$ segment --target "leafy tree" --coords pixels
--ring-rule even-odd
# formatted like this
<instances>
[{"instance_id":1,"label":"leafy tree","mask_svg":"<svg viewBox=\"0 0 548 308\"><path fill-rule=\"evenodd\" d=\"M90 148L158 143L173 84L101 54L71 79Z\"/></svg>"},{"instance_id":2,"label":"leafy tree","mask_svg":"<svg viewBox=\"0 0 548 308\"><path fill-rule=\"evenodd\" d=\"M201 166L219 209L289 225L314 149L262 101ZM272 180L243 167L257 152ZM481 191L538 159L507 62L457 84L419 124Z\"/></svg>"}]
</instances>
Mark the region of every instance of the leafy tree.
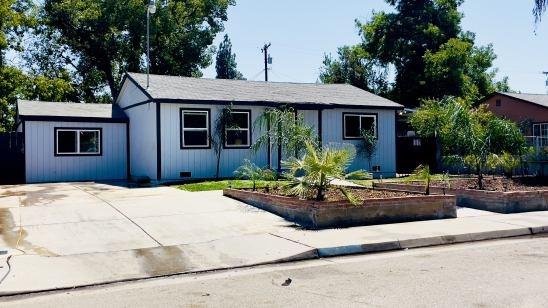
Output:
<instances>
[{"instance_id":1,"label":"leafy tree","mask_svg":"<svg viewBox=\"0 0 548 308\"><path fill-rule=\"evenodd\" d=\"M52 78L41 75L34 75L26 74L17 68L9 66L0 67L0 131L10 131L14 128L15 106L18 99L38 100L51 101L72 101L75 97L75 91L67 74Z\"/></svg>"},{"instance_id":2,"label":"leafy tree","mask_svg":"<svg viewBox=\"0 0 548 308\"><path fill-rule=\"evenodd\" d=\"M0 66L6 65L5 60L5 52L11 48L17 50L21 49L21 41L24 31L30 26L34 25L34 19L30 11L32 7L32 1L28 0L2 0L0 3Z\"/></svg>"},{"instance_id":3,"label":"leafy tree","mask_svg":"<svg viewBox=\"0 0 548 308\"><path fill-rule=\"evenodd\" d=\"M326 58L322 71L327 82L345 82L357 85L364 89L385 95L409 107L418 107L423 99L440 98L447 95L476 99L490 94L494 89L494 76L496 71L491 69L495 56L491 46L475 47L474 36L471 32L463 32L460 25L463 15L457 10L464 0L385 0L394 7L394 12L374 12L372 19L365 23L356 22L362 40L361 44L351 47L343 47L339 52L339 60ZM387 87L387 76L382 74L388 68L395 70L394 82Z\"/></svg>"},{"instance_id":4,"label":"leafy tree","mask_svg":"<svg viewBox=\"0 0 548 308\"><path fill-rule=\"evenodd\" d=\"M216 78L221 79L244 79L242 74L237 70L236 55L232 53L232 45L228 35L225 34L224 39L220 44L217 52L216 61L216 70L217 74Z\"/></svg>"},{"instance_id":5,"label":"leafy tree","mask_svg":"<svg viewBox=\"0 0 548 308\"><path fill-rule=\"evenodd\" d=\"M496 56L491 45L484 47L475 47L474 43L473 34L468 37L449 39L446 43L442 44L437 52L427 50L424 55L425 68L424 77L427 84L436 85L429 93L430 96L439 98L448 95L462 97L470 101L477 101L489 93L493 92L495 89L493 81L495 76L496 71L490 69Z\"/></svg>"},{"instance_id":6,"label":"leafy tree","mask_svg":"<svg viewBox=\"0 0 548 308\"><path fill-rule=\"evenodd\" d=\"M377 138L375 135L374 129L369 130L362 130L361 133L360 143L358 145L358 153L363 154L368 161L368 171L372 171L371 170L372 159L375 154L378 142Z\"/></svg>"},{"instance_id":7,"label":"leafy tree","mask_svg":"<svg viewBox=\"0 0 548 308\"><path fill-rule=\"evenodd\" d=\"M240 179L251 180L253 185L252 188L253 191L256 191L256 182L262 180L266 181L270 181L275 179L275 175L272 171L267 169L263 169L252 163L249 159L245 159L243 165L236 169L234 173L236 177Z\"/></svg>"},{"instance_id":8,"label":"leafy tree","mask_svg":"<svg viewBox=\"0 0 548 308\"><path fill-rule=\"evenodd\" d=\"M477 176L477 189L483 189L483 173L486 169L488 158L491 154L501 154L505 152L513 154L519 154L525 143L524 139L517 125L510 121L496 117L483 106L472 108L470 102L462 99L448 98L438 101L431 101L421 106L411 118L411 124L419 134L426 137L439 134L443 155L461 158L464 163L472 168Z\"/></svg>"},{"instance_id":9,"label":"leafy tree","mask_svg":"<svg viewBox=\"0 0 548 308\"><path fill-rule=\"evenodd\" d=\"M288 170L283 176L290 181L286 187L289 194L301 197L307 199L314 199L320 201L325 200L325 193L332 187L331 181L335 179L360 178L364 178L368 177L367 172L361 170L346 174L346 170L355 158L355 150L352 146L339 149L332 147L325 147L321 149L316 148L313 143L306 141L305 146L306 151L302 159L293 158L283 162L284 166ZM336 186L353 205L358 202L343 186Z\"/></svg>"},{"instance_id":10,"label":"leafy tree","mask_svg":"<svg viewBox=\"0 0 548 308\"><path fill-rule=\"evenodd\" d=\"M88 0L44 0L43 23L60 34L56 38L56 43L68 47L70 52L77 60L75 67L83 83L92 87L105 87L112 97L115 97L118 90L118 83L123 72L128 71L143 71L145 67L146 35L145 19L146 15L146 6L142 0L116 0L110 1ZM167 7L159 8L151 18L151 73L190 76L200 76L200 69L207 66L211 63L212 50L210 46L216 34L223 29L223 23L227 18L227 7L234 4L234 0L198 0L194 1L169 1Z\"/></svg>"},{"instance_id":11,"label":"leafy tree","mask_svg":"<svg viewBox=\"0 0 548 308\"><path fill-rule=\"evenodd\" d=\"M324 83L332 84L335 83L346 83L377 94L384 94L388 91L387 72L386 68L379 66L359 44L355 46L346 46L338 48L338 58L334 58L330 55L325 55L322 67L320 73L320 80Z\"/></svg>"},{"instance_id":12,"label":"leafy tree","mask_svg":"<svg viewBox=\"0 0 548 308\"><path fill-rule=\"evenodd\" d=\"M251 147L253 151L257 152L262 148L270 146L274 148L280 147L282 154L298 156L303 149L303 145L307 142L315 143L317 138L315 136L312 128L305 124L303 114L297 115L293 108L273 108L265 110L254 122L255 131L259 131L263 132ZM281 155L278 155L278 173L281 173L282 166L281 159Z\"/></svg>"}]
</instances>

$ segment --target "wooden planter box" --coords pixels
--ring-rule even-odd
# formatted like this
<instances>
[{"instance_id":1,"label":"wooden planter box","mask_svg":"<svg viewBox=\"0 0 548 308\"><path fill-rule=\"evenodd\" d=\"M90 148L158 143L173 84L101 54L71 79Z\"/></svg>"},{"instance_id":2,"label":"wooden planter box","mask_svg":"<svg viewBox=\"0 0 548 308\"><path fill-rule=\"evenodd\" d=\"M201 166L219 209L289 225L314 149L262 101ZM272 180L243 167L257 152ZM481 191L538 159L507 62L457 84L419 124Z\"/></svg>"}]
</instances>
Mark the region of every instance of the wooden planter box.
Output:
<instances>
[{"instance_id":1,"label":"wooden planter box","mask_svg":"<svg viewBox=\"0 0 548 308\"><path fill-rule=\"evenodd\" d=\"M467 189L444 189L440 187L430 187L431 194L441 194L445 193L457 196L457 205L459 206L472 208L506 214L523 212L548 210L548 190L528 191L518 191L502 192ZM374 188L400 190L415 192L424 192L424 186L412 184L382 183L374 183Z\"/></svg>"},{"instance_id":2,"label":"wooden planter box","mask_svg":"<svg viewBox=\"0 0 548 308\"><path fill-rule=\"evenodd\" d=\"M353 205L347 201L325 202L320 202L308 200L303 200L293 197L278 196L259 192L254 192L247 190L225 189L223 192L224 196L230 197L275 214L309 229L316 229L357 226L412 221L451 218L456 218L456 200L454 196L444 195L398 197L383 199L366 199L362 205Z\"/></svg>"}]
</instances>

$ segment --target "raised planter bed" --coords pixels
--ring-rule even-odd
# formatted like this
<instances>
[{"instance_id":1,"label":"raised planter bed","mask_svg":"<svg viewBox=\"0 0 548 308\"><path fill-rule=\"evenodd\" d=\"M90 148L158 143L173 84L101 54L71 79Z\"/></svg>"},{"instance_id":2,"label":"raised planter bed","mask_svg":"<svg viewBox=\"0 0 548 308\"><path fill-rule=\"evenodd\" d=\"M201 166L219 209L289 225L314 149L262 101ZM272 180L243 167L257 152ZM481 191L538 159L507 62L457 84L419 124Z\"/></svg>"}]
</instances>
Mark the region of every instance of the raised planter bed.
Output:
<instances>
[{"instance_id":1,"label":"raised planter bed","mask_svg":"<svg viewBox=\"0 0 548 308\"><path fill-rule=\"evenodd\" d=\"M246 190L226 189L222 191L225 196L233 198L280 216L287 220L294 222L306 228L315 229L346 227L401 222L450 218L456 218L456 200L454 196L444 195L429 196L418 195L378 199L365 199L361 205L354 205L347 201L319 201L303 200L296 198Z\"/></svg>"},{"instance_id":2,"label":"raised planter bed","mask_svg":"<svg viewBox=\"0 0 548 308\"><path fill-rule=\"evenodd\" d=\"M506 214L523 212L548 210L548 190L544 189L524 191L492 191L472 189L463 189L465 188L454 189L431 186L430 189L431 194L450 194L456 196L458 206L466 207ZM378 189L388 189L417 192L424 192L424 186L412 184L386 183L374 183L373 186Z\"/></svg>"}]
</instances>

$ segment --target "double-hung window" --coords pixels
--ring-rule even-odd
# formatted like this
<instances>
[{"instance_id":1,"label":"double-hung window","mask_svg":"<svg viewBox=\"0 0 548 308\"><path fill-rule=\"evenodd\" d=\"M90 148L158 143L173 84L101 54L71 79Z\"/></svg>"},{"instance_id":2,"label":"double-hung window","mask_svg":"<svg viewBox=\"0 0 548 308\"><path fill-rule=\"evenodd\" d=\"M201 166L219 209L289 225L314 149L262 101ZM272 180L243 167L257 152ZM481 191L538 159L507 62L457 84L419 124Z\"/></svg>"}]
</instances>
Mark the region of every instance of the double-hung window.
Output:
<instances>
[{"instance_id":1,"label":"double-hung window","mask_svg":"<svg viewBox=\"0 0 548 308\"><path fill-rule=\"evenodd\" d=\"M65 155L69 156L72 155L83 155L81 156L90 155L101 155L101 128L55 128L54 132L55 136L55 154L60 156Z\"/></svg>"},{"instance_id":2,"label":"double-hung window","mask_svg":"<svg viewBox=\"0 0 548 308\"><path fill-rule=\"evenodd\" d=\"M210 126L210 111L207 109L181 109L181 148L210 148L209 132Z\"/></svg>"},{"instance_id":3,"label":"double-hung window","mask_svg":"<svg viewBox=\"0 0 548 308\"><path fill-rule=\"evenodd\" d=\"M250 127L251 117L251 112L248 110L232 110L225 126L225 142L224 146L227 148L246 148L250 147L251 143L251 131Z\"/></svg>"},{"instance_id":4,"label":"double-hung window","mask_svg":"<svg viewBox=\"0 0 548 308\"><path fill-rule=\"evenodd\" d=\"M377 131L377 114L361 114L347 113L343 113L343 139L357 139L361 138L361 132L365 130L368 131L373 131L375 136L378 136Z\"/></svg>"}]
</instances>

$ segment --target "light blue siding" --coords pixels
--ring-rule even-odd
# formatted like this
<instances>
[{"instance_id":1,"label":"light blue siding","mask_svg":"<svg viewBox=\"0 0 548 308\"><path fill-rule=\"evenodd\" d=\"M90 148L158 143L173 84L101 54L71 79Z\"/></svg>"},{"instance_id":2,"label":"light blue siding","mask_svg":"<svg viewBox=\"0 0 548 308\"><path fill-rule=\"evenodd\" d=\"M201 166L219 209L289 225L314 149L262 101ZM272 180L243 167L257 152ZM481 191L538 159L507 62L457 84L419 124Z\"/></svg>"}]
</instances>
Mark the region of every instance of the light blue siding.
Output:
<instances>
[{"instance_id":1,"label":"light blue siding","mask_svg":"<svg viewBox=\"0 0 548 308\"><path fill-rule=\"evenodd\" d=\"M193 178L211 178L215 176L217 158L213 149L181 149L180 142L181 133L180 112L181 108L191 108L211 109L211 126L214 126L215 120L224 107L220 105L172 104L161 104L161 111L162 155L162 180L180 180L180 172L191 172ZM223 149L221 153L220 174L221 177L232 177L234 172L243 162L245 158L249 159L259 166L263 167L267 166L267 153L264 149L258 153L254 153L251 149ZM264 107L252 106L237 106L233 109L251 109L252 125L260 114L264 111ZM256 131L252 129L252 140L255 141L260 134Z\"/></svg>"},{"instance_id":2,"label":"light blue siding","mask_svg":"<svg viewBox=\"0 0 548 308\"><path fill-rule=\"evenodd\" d=\"M374 113L378 115L377 120L378 140L377 149L372 161L372 166L377 165L381 167L380 171L376 176L381 175L384 177L392 177L396 175L396 151L395 128L395 111L391 109L327 109L323 111L322 126L323 136L322 140L324 145L331 144L335 144L348 143L356 146L361 141L355 140L343 140L343 113L365 113L369 114ZM367 158L358 155L355 160L350 169L355 170L362 169L367 170L368 166Z\"/></svg>"},{"instance_id":3,"label":"light blue siding","mask_svg":"<svg viewBox=\"0 0 548 308\"><path fill-rule=\"evenodd\" d=\"M70 181L103 180L111 180L126 179L127 173L126 123L98 123L25 121L25 161L26 179L27 183ZM54 127L102 128L102 156L54 156Z\"/></svg>"},{"instance_id":4,"label":"light blue siding","mask_svg":"<svg viewBox=\"0 0 548 308\"><path fill-rule=\"evenodd\" d=\"M126 114L130 120L129 128L130 132L130 172L131 176L146 176L153 180L157 178L156 172L157 168L156 161L157 153L156 130L156 103L148 103L125 110Z\"/></svg>"}]
</instances>

